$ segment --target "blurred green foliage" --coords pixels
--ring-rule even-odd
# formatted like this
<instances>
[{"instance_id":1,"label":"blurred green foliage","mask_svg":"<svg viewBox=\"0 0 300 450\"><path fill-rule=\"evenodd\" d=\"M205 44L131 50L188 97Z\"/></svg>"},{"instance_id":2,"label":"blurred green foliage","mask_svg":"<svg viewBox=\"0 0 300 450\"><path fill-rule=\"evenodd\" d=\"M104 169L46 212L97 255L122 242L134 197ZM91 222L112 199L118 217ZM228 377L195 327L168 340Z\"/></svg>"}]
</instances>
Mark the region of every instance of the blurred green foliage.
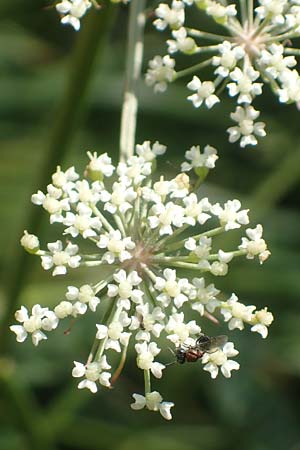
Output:
<instances>
[{"instance_id":1,"label":"blurred green foliage","mask_svg":"<svg viewBox=\"0 0 300 450\"><path fill-rule=\"evenodd\" d=\"M241 370L230 380L219 378L214 381L196 365L170 366L158 388L161 393L176 404L173 422L167 423L158 415L146 411L134 412L129 407L132 392L142 392L142 375L136 370L133 358L129 359L121 378L113 390L92 395L78 390L70 375L73 360L84 360L89 350L92 334L93 318L75 326L67 337L61 328L53 332L49 341L34 349L29 341L20 346L7 328L13 320L12 312L21 304L54 305L62 297L67 285L90 281L91 271L74 272L67 278L52 279L50 274L43 272L35 259L27 256L19 249L18 242L24 228L40 234L41 240L49 242L58 228L50 232L45 213L30 206L30 194L46 185L55 166L73 164L83 171L86 150L107 151L117 162L120 109L122 94L127 13L126 8L107 5L85 19L82 32L76 35L71 29L61 27L55 10L42 0L0 0L0 54L1 226L0 240L2 251L1 267L3 274L0 302L1 333L0 378L0 450L136 450L142 448L146 450L300 450L300 262L299 203L300 151L299 112L292 106L280 106L267 90L259 102L270 133L256 148L243 150L226 142L225 132L233 105L227 100L210 111L193 109L187 101L184 84L171 86L166 94L156 97L141 81L140 92L141 103L137 141L158 140L168 145L169 150L161 165L162 170L173 174L186 149L194 143L215 145L221 157L204 190L214 199L241 198L252 208L252 217L264 224L266 238L273 255L262 268L255 262L238 261L232 271L217 284L229 294L234 290L247 304L268 305L276 317L266 342L249 332L233 332L233 339L240 351ZM145 62L156 54L165 54L163 38L148 25L146 32ZM170 357L166 348L162 356L167 361ZM208 323L206 332L217 333Z\"/></svg>"}]
</instances>

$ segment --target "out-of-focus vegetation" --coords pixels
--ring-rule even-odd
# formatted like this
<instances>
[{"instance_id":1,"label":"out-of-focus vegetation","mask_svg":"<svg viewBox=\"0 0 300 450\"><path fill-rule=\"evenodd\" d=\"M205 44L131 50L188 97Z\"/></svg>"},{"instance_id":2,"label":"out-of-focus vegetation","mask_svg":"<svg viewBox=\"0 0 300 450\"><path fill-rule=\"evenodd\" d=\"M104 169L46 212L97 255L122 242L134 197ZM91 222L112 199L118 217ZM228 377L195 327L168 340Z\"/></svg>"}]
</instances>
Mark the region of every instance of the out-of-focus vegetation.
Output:
<instances>
[{"instance_id":1,"label":"out-of-focus vegetation","mask_svg":"<svg viewBox=\"0 0 300 450\"><path fill-rule=\"evenodd\" d=\"M232 332L232 338L240 352L241 369L229 380L220 377L212 381L199 365L169 366L158 387L165 399L175 401L174 420L168 424L158 415L146 411L134 412L129 407L132 392L142 392L143 381L132 357L114 389L94 396L87 391L78 391L70 373L73 360L84 360L90 348L93 319L76 324L69 335L64 335L61 327L36 349L29 341L20 346L7 328L13 320L12 312L21 304L30 305L36 303L52 306L62 299L67 285L87 282L93 273L74 271L67 277L53 277L43 271L35 258L26 256L17 244L24 228L39 234L43 243L57 238L58 225L51 230L41 209L30 206L30 194L47 185L54 167L74 165L83 171L86 150L107 151L117 162L120 109L122 97L127 11L125 7L107 6L86 18L80 35L60 25L55 10L42 0L0 0L0 45L1 235L1 267L3 274L0 303L1 334L0 385L0 449L7 450L138 450L199 450L300 450L300 211L299 207L300 155L300 113L292 106L280 106L268 91L259 101L270 132L257 148L242 149L227 143L225 132L229 122L228 112L234 108L226 101L215 107L213 111L195 110L185 99L187 92L183 84L174 85L162 96L156 96L141 82L140 91L141 106L136 141L157 140L168 145L169 150L161 165L162 170L173 174L186 149L195 143L215 145L219 150L220 158L205 187L212 199L239 198L252 208L252 217L263 223L272 256L263 267L252 261L239 261L228 276L217 283L228 295L234 290L245 303L270 307L276 317L266 341L249 332ZM162 37L148 25L146 35L145 61L157 54L166 53ZM206 331L214 335L226 332L225 326L215 329L208 323ZM171 358L166 348L163 358Z\"/></svg>"}]
</instances>

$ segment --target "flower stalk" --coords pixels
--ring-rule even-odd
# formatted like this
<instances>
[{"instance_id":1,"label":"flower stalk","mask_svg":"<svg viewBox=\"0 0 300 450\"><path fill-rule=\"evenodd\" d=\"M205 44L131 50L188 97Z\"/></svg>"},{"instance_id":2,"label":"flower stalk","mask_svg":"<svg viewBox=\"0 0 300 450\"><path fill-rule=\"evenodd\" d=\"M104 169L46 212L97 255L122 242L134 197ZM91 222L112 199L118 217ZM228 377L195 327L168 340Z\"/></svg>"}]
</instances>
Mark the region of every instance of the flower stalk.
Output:
<instances>
[{"instance_id":1,"label":"flower stalk","mask_svg":"<svg viewBox=\"0 0 300 450\"><path fill-rule=\"evenodd\" d=\"M143 57L143 46L145 19L145 10L146 0L132 0L130 6L130 13L128 29L127 63L125 85L123 102L121 116L120 143L120 153L119 160L123 162L134 154L136 128L138 105L138 94L137 96L138 82L140 77Z\"/></svg>"}]
</instances>

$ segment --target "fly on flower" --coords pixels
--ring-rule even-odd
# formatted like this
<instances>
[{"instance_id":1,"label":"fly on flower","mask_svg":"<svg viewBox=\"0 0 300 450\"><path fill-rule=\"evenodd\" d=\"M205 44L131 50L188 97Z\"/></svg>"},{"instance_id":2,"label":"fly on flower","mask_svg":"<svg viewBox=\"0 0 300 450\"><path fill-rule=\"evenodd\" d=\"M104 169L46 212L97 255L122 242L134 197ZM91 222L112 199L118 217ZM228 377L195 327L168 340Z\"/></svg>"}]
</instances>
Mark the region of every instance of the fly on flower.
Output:
<instances>
[{"instance_id":1,"label":"fly on flower","mask_svg":"<svg viewBox=\"0 0 300 450\"><path fill-rule=\"evenodd\" d=\"M186 362L195 362L202 358L205 353L212 353L223 347L227 342L229 338L225 335L221 335L212 337L202 334L196 340L194 345L183 345L176 350L175 355L177 363L182 364Z\"/></svg>"}]
</instances>

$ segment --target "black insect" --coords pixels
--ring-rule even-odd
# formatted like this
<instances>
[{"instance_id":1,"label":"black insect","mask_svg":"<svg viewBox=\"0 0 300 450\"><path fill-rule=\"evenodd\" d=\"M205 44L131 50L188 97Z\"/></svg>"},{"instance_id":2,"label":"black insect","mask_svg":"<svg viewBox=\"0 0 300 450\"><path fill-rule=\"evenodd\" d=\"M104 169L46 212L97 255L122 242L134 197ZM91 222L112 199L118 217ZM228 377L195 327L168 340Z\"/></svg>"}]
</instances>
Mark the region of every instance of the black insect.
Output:
<instances>
[{"instance_id":1,"label":"black insect","mask_svg":"<svg viewBox=\"0 0 300 450\"><path fill-rule=\"evenodd\" d=\"M228 337L225 335L211 337L204 335L200 335L193 346L187 346L183 345L177 349L174 353L177 363L182 364L186 362L195 362L202 358L205 353L212 353L223 347L228 340Z\"/></svg>"}]
</instances>

